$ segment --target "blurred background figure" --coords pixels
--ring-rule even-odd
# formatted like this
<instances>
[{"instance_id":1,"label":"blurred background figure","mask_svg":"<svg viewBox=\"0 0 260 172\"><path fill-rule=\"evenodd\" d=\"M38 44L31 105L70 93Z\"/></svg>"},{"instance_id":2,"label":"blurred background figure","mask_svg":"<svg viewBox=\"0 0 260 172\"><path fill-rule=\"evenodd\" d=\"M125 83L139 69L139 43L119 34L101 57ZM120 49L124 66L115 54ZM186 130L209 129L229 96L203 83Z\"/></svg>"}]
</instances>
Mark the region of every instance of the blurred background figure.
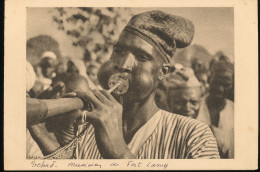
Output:
<instances>
[{"instance_id":1,"label":"blurred background figure","mask_svg":"<svg viewBox=\"0 0 260 172\"><path fill-rule=\"evenodd\" d=\"M43 76L47 78L52 79L56 76L56 68L58 64L56 56L53 52L49 51L45 51L47 52L44 52L41 58L42 59L40 63L41 69L42 67L42 72Z\"/></svg>"},{"instance_id":2,"label":"blurred background figure","mask_svg":"<svg viewBox=\"0 0 260 172\"><path fill-rule=\"evenodd\" d=\"M202 95L205 95L208 91L209 87L208 80L208 75L209 73L207 67L207 63L203 62L203 60L199 58L192 58L191 61L191 68L193 69L194 73L198 80L201 84L202 91Z\"/></svg>"},{"instance_id":3,"label":"blurred background figure","mask_svg":"<svg viewBox=\"0 0 260 172\"><path fill-rule=\"evenodd\" d=\"M39 65L40 69L38 68L39 71L37 72L38 76L38 81L40 81L44 86L44 90L48 88L51 84L52 83L52 79L56 76L56 70L58 62L57 59L56 55L52 52L50 51L46 51L42 54L40 63Z\"/></svg>"},{"instance_id":4,"label":"blurred background figure","mask_svg":"<svg viewBox=\"0 0 260 172\"><path fill-rule=\"evenodd\" d=\"M206 123L211 127L214 134L218 143L221 158L234 158L234 106L233 102L226 98L228 97L232 97L234 88L234 69L233 64L222 60L217 61L213 58L214 62L211 62L211 71L209 81L210 86L209 90L209 94L203 98L197 119L202 121Z\"/></svg>"},{"instance_id":5,"label":"blurred background figure","mask_svg":"<svg viewBox=\"0 0 260 172\"><path fill-rule=\"evenodd\" d=\"M172 73L163 81L163 86L165 89L166 99L165 97L166 103L166 108L168 108L168 111L185 116L193 118L196 118L200 107L200 102L202 95L201 85L200 83L194 74L193 70L190 68L186 67L182 69Z\"/></svg>"},{"instance_id":6,"label":"blurred background figure","mask_svg":"<svg viewBox=\"0 0 260 172\"><path fill-rule=\"evenodd\" d=\"M56 67L57 62L61 60L61 58L59 48L59 44L52 36L44 34L41 33L36 36L35 35L26 41L26 57L27 61L29 61L33 67L36 74L37 79L36 80L34 86L30 91L30 95L32 98L36 98L40 92L41 92L45 89L46 89L50 86L52 78L54 77L57 72L56 71L57 65Z\"/></svg>"},{"instance_id":7,"label":"blurred background figure","mask_svg":"<svg viewBox=\"0 0 260 172\"><path fill-rule=\"evenodd\" d=\"M98 71L100 67L100 66L99 64L95 62L91 62L88 66L87 64L87 72L86 70L88 77L89 75L90 80L100 89L102 89L102 87L100 85L97 77Z\"/></svg>"},{"instance_id":8,"label":"blurred background figure","mask_svg":"<svg viewBox=\"0 0 260 172\"><path fill-rule=\"evenodd\" d=\"M74 74L78 74L84 77L87 81L90 89L96 89L97 87L92 81L89 77L86 72L87 70L86 71L86 66L83 61L77 58L71 58L68 60L67 67L67 73Z\"/></svg>"},{"instance_id":9,"label":"blurred background figure","mask_svg":"<svg viewBox=\"0 0 260 172\"><path fill-rule=\"evenodd\" d=\"M230 100L234 102L234 64L231 63L229 58L221 52L218 52L210 62L209 66L210 66L209 72L209 76L213 76L214 71L217 66L217 70L222 70L222 69L224 70L220 72L224 74L223 76L228 75L229 75L227 79L230 84L228 84L228 86L225 90L225 97ZM222 67L220 67L220 65L225 65ZM209 79L210 81L210 78Z\"/></svg>"},{"instance_id":10,"label":"blurred background figure","mask_svg":"<svg viewBox=\"0 0 260 172\"><path fill-rule=\"evenodd\" d=\"M57 67L56 68L56 76L64 73L67 72L67 61L66 57L63 57L63 59L62 57L58 63Z\"/></svg>"}]
</instances>

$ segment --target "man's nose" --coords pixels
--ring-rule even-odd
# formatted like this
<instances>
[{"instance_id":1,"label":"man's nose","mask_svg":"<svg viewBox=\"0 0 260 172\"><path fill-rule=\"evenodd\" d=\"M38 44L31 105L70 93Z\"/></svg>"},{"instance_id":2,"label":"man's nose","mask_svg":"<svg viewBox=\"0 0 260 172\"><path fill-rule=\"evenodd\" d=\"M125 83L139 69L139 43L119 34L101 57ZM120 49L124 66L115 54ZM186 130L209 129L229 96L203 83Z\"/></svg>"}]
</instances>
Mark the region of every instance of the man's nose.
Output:
<instances>
[{"instance_id":1,"label":"man's nose","mask_svg":"<svg viewBox=\"0 0 260 172\"><path fill-rule=\"evenodd\" d=\"M119 72L126 72L130 73L135 64L135 58L133 54L129 53L123 57L122 56L115 67L116 67Z\"/></svg>"}]
</instances>

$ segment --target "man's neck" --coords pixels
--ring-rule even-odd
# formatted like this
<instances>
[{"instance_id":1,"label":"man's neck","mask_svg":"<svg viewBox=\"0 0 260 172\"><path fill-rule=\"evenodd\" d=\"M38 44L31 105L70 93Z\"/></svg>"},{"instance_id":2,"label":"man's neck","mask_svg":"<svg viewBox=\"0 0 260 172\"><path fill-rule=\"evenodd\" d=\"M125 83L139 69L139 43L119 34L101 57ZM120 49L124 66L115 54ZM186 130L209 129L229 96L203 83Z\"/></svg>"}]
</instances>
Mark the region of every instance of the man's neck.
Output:
<instances>
[{"instance_id":1,"label":"man's neck","mask_svg":"<svg viewBox=\"0 0 260 172\"><path fill-rule=\"evenodd\" d=\"M123 105L128 107L126 108L124 108L123 115L123 129L124 137L126 142L129 143L134 135L138 130L141 127L156 113L159 109L156 104L154 98L154 94L151 94L148 98L143 101L130 104L125 104Z\"/></svg>"}]
</instances>

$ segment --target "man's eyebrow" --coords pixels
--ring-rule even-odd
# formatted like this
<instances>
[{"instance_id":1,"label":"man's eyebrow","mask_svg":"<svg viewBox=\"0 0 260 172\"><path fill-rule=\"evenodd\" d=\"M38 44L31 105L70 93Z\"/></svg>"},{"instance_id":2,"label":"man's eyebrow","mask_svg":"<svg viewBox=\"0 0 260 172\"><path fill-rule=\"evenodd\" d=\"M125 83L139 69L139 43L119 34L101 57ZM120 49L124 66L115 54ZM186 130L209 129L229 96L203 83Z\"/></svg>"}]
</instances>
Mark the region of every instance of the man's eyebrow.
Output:
<instances>
[{"instance_id":1,"label":"man's eyebrow","mask_svg":"<svg viewBox=\"0 0 260 172\"><path fill-rule=\"evenodd\" d=\"M153 57L150 53L138 47L133 47L125 45L123 45L118 42L114 45L114 48L119 48L120 50L120 48L124 49L126 48L130 50L133 54L144 54L150 59L154 58Z\"/></svg>"},{"instance_id":2,"label":"man's eyebrow","mask_svg":"<svg viewBox=\"0 0 260 172\"><path fill-rule=\"evenodd\" d=\"M150 53L142 49L138 48L134 47L136 48L133 48L133 52L136 54L144 54L150 59L154 58L153 57Z\"/></svg>"}]
</instances>

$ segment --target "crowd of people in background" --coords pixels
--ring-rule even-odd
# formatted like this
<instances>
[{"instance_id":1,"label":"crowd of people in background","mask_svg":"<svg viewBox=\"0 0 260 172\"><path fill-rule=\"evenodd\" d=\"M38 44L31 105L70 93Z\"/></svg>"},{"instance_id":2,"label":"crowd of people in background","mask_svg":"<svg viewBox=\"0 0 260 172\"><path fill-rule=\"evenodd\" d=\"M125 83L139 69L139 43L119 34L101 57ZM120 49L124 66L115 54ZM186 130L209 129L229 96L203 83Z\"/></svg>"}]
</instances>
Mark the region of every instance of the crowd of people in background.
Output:
<instances>
[{"instance_id":1,"label":"crowd of people in background","mask_svg":"<svg viewBox=\"0 0 260 172\"><path fill-rule=\"evenodd\" d=\"M68 74L77 74L83 76L86 80L88 84L91 89L97 88L101 88L101 87L98 82L97 75L100 64L92 62L90 63L86 63L83 61L77 58L66 57L65 59L59 60L58 60L56 56L53 52L49 51L47 51L42 54L41 59L39 64L35 65L31 71L35 73L35 82L33 86L29 91L30 97L34 98L38 96L43 90L45 90L51 86L55 85L55 83L63 78ZM29 63L28 60L27 63Z\"/></svg>"},{"instance_id":2,"label":"crowd of people in background","mask_svg":"<svg viewBox=\"0 0 260 172\"><path fill-rule=\"evenodd\" d=\"M222 55L211 59L208 69L197 57L193 59L189 67L174 63L173 68L179 65L178 70L173 70L166 79L159 84L155 97L158 107L164 110L199 120L209 125L217 141L218 146L221 158L234 158L234 66L230 61L227 56ZM62 81L68 88L73 87L73 78L81 78L76 81L82 80L86 86L87 84L89 89L102 89L99 83L97 75L102 62L85 62L78 58L73 58L69 57L58 59L56 54L51 51L46 51L41 54L40 61L36 66L27 61L26 69L27 73L26 89L28 97L35 98L39 98L44 90L52 89L58 82ZM27 144L33 144L32 139ZM33 149L34 145L29 148ZM27 140L30 140L29 136Z\"/></svg>"},{"instance_id":3,"label":"crowd of people in background","mask_svg":"<svg viewBox=\"0 0 260 172\"><path fill-rule=\"evenodd\" d=\"M157 103L159 107L168 111L192 118L202 121L209 125L217 141L221 158L234 158L234 66L229 60L227 56L219 56L210 60L210 69L206 71L206 67L201 65L197 60L193 60L192 68L188 67L184 67L179 71L171 73L169 77L164 80L160 85L157 91Z\"/></svg>"}]
</instances>

